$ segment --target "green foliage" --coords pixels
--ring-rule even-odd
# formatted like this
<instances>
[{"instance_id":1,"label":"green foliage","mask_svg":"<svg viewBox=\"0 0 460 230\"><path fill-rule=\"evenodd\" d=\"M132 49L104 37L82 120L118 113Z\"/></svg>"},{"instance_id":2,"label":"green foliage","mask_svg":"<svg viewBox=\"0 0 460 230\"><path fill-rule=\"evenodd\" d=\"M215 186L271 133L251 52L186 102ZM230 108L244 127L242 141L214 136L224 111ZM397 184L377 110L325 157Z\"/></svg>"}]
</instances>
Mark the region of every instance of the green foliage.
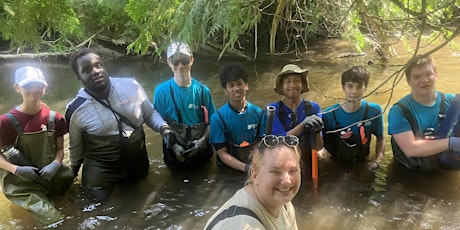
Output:
<instances>
[{"instance_id":1,"label":"green foliage","mask_svg":"<svg viewBox=\"0 0 460 230\"><path fill-rule=\"evenodd\" d=\"M83 0L71 0L75 12L78 12L78 17L85 31L86 36L90 36L97 34L100 36L112 39L115 44L124 44L132 42L131 37L137 36L139 31L133 28L131 18L125 13L125 9L127 1L125 0L97 0L93 1Z\"/></svg>"},{"instance_id":2,"label":"green foliage","mask_svg":"<svg viewBox=\"0 0 460 230\"><path fill-rule=\"evenodd\" d=\"M209 42L220 43L225 51L228 48L246 48L254 44L255 57L259 46L267 46L272 53L296 51L297 55L308 49L308 44L314 39L339 37L353 43L359 49L370 45L383 57L387 58L391 56L391 45L411 37L431 43L442 44L457 36L460 30L459 16L460 12L459 0L392 0L386 1L364 0L178 0L17 0L0 0L0 36L5 40L10 40L12 46L26 46L36 50L66 50L95 35L96 39L108 41L127 46L127 52L141 55L152 53L158 56L172 40L182 40L196 47Z\"/></svg>"},{"instance_id":3,"label":"green foliage","mask_svg":"<svg viewBox=\"0 0 460 230\"><path fill-rule=\"evenodd\" d=\"M24 46L29 47L36 51L40 48L47 50L50 45L67 46L67 39L73 39L79 36L80 32L79 22L75 14L70 5L67 1L43 0L24 0L20 1L4 1L0 2L4 10L0 14L1 20L0 33L3 39L11 41L11 46ZM46 41L47 46L40 46Z\"/></svg>"}]
</instances>

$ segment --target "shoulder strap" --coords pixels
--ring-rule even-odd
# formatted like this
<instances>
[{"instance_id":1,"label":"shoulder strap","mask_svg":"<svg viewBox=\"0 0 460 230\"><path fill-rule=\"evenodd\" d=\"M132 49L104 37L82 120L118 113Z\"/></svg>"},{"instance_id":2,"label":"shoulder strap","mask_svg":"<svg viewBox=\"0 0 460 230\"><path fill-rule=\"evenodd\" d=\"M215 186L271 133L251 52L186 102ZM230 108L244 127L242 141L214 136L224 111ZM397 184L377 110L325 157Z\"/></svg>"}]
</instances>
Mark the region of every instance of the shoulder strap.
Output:
<instances>
[{"instance_id":1,"label":"shoulder strap","mask_svg":"<svg viewBox=\"0 0 460 230\"><path fill-rule=\"evenodd\" d=\"M91 96L101 104L105 107L109 109L115 114L117 114L120 118L121 121L126 123L126 124L130 126L134 129L135 129L139 128L137 127L128 119L115 110L108 104L96 97L94 97L85 87L85 92L89 94Z\"/></svg>"},{"instance_id":2,"label":"shoulder strap","mask_svg":"<svg viewBox=\"0 0 460 230\"><path fill-rule=\"evenodd\" d=\"M288 116L286 116L286 112L283 106L283 105L282 101L279 101L278 104L278 108L279 112L278 113L278 117L281 122L281 123L286 131L290 130L289 129L285 124L282 119L283 119Z\"/></svg>"},{"instance_id":3,"label":"shoulder strap","mask_svg":"<svg viewBox=\"0 0 460 230\"><path fill-rule=\"evenodd\" d=\"M10 119L13 124L15 129L18 134L24 132L23 128L22 128L17 120L12 114L8 112L7 114L6 112L6 116Z\"/></svg>"},{"instance_id":4,"label":"shoulder strap","mask_svg":"<svg viewBox=\"0 0 460 230\"><path fill-rule=\"evenodd\" d=\"M394 104L398 106L402 111L405 118L408 120L409 124L410 124L415 136L420 136L420 129L411 111L405 106L398 102Z\"/></svg>"},{"instance_id":5,"label":"shoulder strap","mask_svg":"<svg viewBox=\"0 0 460 230\"><path fill-rule=\"evenodd\" d=\"M183 123L183 120L179 109L176 103L173 90L171 81L170 84L170 93L174 106L175 106L176 114L179 123Z\"/></svg>"},{"instance_id":6,"label":"shoulder strap","mask_svg":"<svg viewBox=\"0 0 460 230\"><path fill-rule=\"evenodd\" d=\"M224 127L224 134L226 137L228 141L230 141L233 145L234 143L232 139L230 134L228 133L230 132L226 123L224 119L223 118L222 114L221 114L217 109L216 112L219 116L221 120Z\"/></svg>"},{"instance_id":7,"label":"shoulder strap","mask_svg":"<svg viewBox=\"0 0 460 230\"><path fill-rule=\"evenodd\" d=\"M67 126L68 126L72 115L76 109L86 101L86 99L82 97L77 97L68 107L66 111L65 117ZM68 128L70 127L66 127Z\"/></svg>"},{"instance_id":8,"label":"shoulder strap","mask_svg":"<svg viewBox=\"0 0 460 230\"><path fill-rule=\"evenodd\" d=\"M247 208L233 205L223 211L213 219L211 223L207 226L206 230L211 230L216 224L222 220L233 217L233 216L242 215L247 215L252 217L256 219L260 222L261 222L257 215L254 212Z\"/></svg>"},{"instance_id":9,"label":"shoulder strap","mask_svg":"<svg viewBox=\"0 0 460 230\"><path fill-rule=\"evenodd\" d=\"M51 110L50 111L49 120L47 126L48 131L50 129L54 129L54 121L56 112Z\"/></svg>"},{"instance_id":10,"label":"shoulder strap","mask_svg":"<svg viewBox=\"0 0 460 230\"><path fill-rule=\"evenodd\" d=\"M365 110L364 113L363 120L367 119L368 112L369 108L370 107L368 102L366 102Z\"/></svg>"},{"instance_id":11,"label":"shoulder strap","mask_svg":"<svg viewBox=\"0 0 460 230\"><path fill-rule=\"evenodd\" d=\"M310 101L306 100L305 102L304 100L304 111L307 117L308 116L309 116L313 114L313 107Z\"/></svg>"},{"instance_id":12,"label":"shoulder strap","mask_svg":"<svg viewBox=\"0 0 460 230\"><path fill-rule=\"evenodd\" d=\"M441 94L441 98L440 111L438 117L438 127L440 127L440 126L444 120L446 116L447 111L446 113L445 102L445 94L443 93L439 93Z\"/></svg>"},{"instance_id":13,"label":"shoulder strap","mask_svg":"<svg viewBox=\"0 0 460 230\"><path fill-rule=\"evenodd\" d=\"M265 110L263 110L259 118L257 128L256 134L256 138L258 138L260 134L262 120L265 114Z\"/></svg>"}]
</instances>

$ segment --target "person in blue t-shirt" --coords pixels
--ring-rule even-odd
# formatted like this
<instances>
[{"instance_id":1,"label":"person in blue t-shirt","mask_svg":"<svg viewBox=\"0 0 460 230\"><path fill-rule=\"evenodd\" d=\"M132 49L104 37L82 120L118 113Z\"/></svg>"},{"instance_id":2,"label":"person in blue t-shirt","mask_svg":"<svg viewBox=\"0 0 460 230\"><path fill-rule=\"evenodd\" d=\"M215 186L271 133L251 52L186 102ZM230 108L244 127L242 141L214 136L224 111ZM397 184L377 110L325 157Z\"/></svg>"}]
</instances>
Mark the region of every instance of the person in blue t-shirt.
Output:
<instances>
[{"instance_id":1,"label":"person in blue t-shirt","mask_svg":"<svg viewBox=\"0 0 460 230\"><path fill-rule=\"evenodd\" d=\"M366 101L362 99L369 82L370 74L364 67L358 66L354 66L342 73L341 78L341 82L345 97L345 102L337 103L325 109L322 117L324 122L323 137L325 149L333 156L342 160L351 162L363 160L367 162L370 151L371 135L376 136L375 155L375 159L371 164L372 169L377 167L383 157L385 149L385 137L383 133L383 123L382 110L380 105Z\"/></svg>"},{"instance_id":2,"label":"person in blue t-shirt","mask_svg":"<svg viewBox=\"0 0 460 230\"><path fill-rule=\"evenodd\" d=\"M282 70L277 76L274 91L284 97L281 101L271 103L267 106L275 106L275 111L272 131L266 133L279 136L294 135L301 139L302 159L305 165L309 165L312 148L319 150L323 148L323 143L320 131L323 126L323 122L321 118L321 110L319 105L312 101L307 101L301 98L301 94L309 91L308 80L308 70L301 69L298 65L289 64L284 66ZM316 143L311 143L313 139Z\"/></svg>"},{"instance_id":3,"label":"person in blue t-shirt","mask_svg":"<svg viewBox=\"0 0 460 230\"><path fill-rule=\"evenodd\" d=\"M246 100L246 93L249 88L248 83L248 77L246 72L241 65L234 63L229 63L221 68L219 73L221 85L225 94L228 98L228 102L221 107L211 117L210 125L211 129L210 136L210 141L213 145L217 153L217 163L222 163L231 168L248 173L251 166L250 158L250 151L254 145L263 137L265 125L262 122L263 110L259 107Z\"/></svg>"},{"instance_id":4,"label":"person in blue t-shirt","mask_svg":"<svg viewBox=\"0 0 460 230\"><path fill-rule=\"evenodd\" d=\"M162 130L163 137L168 137L165 133L174 132L177 140L171 140L168 138L164 138L163 145L164 161L169 167L180 166L196 166L209 161L213 154L212 146L207 142L209 135L209 118L215 112L215 108L211 93L208 87L193 78L190 71L193 64L194 60L191 50L187 44L182 42L174 42L168 47L167 54L167 62L174 74L173 78L157 86L154 93L154 106L169 125L171 129Z\"/></svg>"},{"instance_id":5,"label":"person in blue t-shirt","mask_svg":"<svg viewBox=\"0 0 460 230\"><path fill-rule=\"evenodd\" d=\"M442 152L449 150L456 152L460 152L460 137L440 138L436 138L439 127L454 98L454 94L445 94L436 90L436 83L438 79L438 74L436 70L436 66L433 58L429 56L419 56L410 60L405 70L406 80L411 89L411 93L402 98L394 105L390 108L388 119L388 134L392 135L392 146L394 158L408 168L413 170L430 171L439 169L437 155Z\"/></svg>"}]
</instances>

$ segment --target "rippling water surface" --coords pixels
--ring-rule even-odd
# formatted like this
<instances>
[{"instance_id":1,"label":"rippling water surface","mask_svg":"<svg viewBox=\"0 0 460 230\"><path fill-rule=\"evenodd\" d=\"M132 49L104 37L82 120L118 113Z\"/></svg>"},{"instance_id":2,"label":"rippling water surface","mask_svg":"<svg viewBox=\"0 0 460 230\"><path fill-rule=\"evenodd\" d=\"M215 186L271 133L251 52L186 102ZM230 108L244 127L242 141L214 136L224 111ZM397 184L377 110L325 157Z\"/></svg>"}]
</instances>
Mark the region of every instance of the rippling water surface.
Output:
<instances>
[{"instance_id":1,"label":"rippling water surface","mask_svg":"<svg viewBox=\"0 0 460 230\"><path fill-rule=\"evenodd\" d=\"M460 229L460 211L459 172L447 171L435 174L423 174L410 172L393 163L388 137L385 161L379 169L372 171L364 164L348 165L330 160L326 152L320 152L319 167L319 189L313 191L310 178L304 177L302 186L294 201L299 229ZM202 229L211 215L244 184L246 178L242 173L217 168L213 160L204 168L193 171L172 171L163 163L160 138L158 134L146 128L147 144L151 164L149 176L139 185L126 185L116 190L110 201L104 204L85 203L76 184L67 195L56 200L56 204L67 216L63 222L56 225L57 229ZM303 94L303 98L317 102L324 108L340 100L343 94L340 83L340 73L353 65L366 65L371 73L371 81L367 92L373 92L367 99L381 104L385 111L384 120L386 125L388 107L410 91L403 77L398 83L392 75L401 68L409 56L402 47L396 47L399 54L386 65L368 63L376 58L372 55L356 56L347 54L356 52L348 45L339 41L326 41L312 48L303 60L287 57L273 59L260 54L257 62L242 62L250 77L248 99L253 103L263 107L268 103L282 99L272 91L276 75L285 64L292 62L309 69L310 92ZM14 69L25 63L37 65L44 70L49 86L45 100L51 108L63 113L66 105L74 96L81 86L67 64L49 60L20 61L1 62L0 113L4 113L20 102L20 96L12 89ZM136 78L144 87L151 100L155 85L173 76L166 64L153 64L148 59L106 60L107 68L112 76L131 76ZM439 75L438 88L445 93L457 93L460 88L458 77L460 59L456 50L443 49L435 54ZM217 76L219 66L214 56L196 56L192 72L197 79L205 83L211 88L217 108L227 102ZM0 194L0 229L29 229L35 227L34 222L27 212L11 204L4 196ZM392 93L392 85L396 85Z\"/></svg>"}]
</instances>

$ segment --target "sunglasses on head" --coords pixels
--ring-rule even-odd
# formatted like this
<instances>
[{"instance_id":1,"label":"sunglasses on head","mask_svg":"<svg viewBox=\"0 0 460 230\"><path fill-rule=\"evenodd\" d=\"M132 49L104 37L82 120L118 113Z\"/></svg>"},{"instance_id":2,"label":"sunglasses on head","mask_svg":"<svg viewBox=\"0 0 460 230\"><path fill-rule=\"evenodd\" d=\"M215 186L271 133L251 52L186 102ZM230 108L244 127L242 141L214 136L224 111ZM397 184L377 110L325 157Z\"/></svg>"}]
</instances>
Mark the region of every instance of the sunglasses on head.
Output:
<instances>
[{"instance_id":1,"label":"sunglasses on head","mask_svg":"<svg viewBox=\"0 0 460 230\"><path fill-rule=\"evenodd\" d=\"M173 58L172 57L171 62L174 66L178 66L179 64L179 63L183 65L188 65L190 62L190 58Z\"/></svg>"},{"instance_id":2,"label":"sunglasses on head","mask_svg":"<svg viewBox=\"0 0 460 230\"><path fill-rule=\"evenodd\" d=\"M281 141L283 141L286 145L290 147L294 147L298 146L299 142L299 138L296 136L292 135L282 136L271 135L267 135L265 136L264 136L261 143L263 143L266 147L273 148L278 146Z\"/></svg>"}]
</instances>

